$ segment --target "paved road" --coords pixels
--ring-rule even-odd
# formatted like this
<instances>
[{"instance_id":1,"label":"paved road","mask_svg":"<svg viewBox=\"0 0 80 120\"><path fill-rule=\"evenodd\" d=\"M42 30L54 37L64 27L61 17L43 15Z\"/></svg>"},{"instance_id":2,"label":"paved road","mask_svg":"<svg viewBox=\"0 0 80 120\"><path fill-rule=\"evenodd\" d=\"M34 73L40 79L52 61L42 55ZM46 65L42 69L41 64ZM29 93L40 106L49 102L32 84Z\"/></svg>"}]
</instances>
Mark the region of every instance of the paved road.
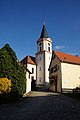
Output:
<instances>
[{"instance_id":1,"label":"paved road","mask_svg":"<svg viewBox=\"0 0 80 120\"><path fill-rule=\"evenodd\" d=\"M30 95L24 98L24 99L17 102L12 103L3 105L0 105L0 120L80 120L80 101L73 99L63 95L49 92L43 91L45 92L39 91L33 91Z\"/></svg>"}]
</instances>

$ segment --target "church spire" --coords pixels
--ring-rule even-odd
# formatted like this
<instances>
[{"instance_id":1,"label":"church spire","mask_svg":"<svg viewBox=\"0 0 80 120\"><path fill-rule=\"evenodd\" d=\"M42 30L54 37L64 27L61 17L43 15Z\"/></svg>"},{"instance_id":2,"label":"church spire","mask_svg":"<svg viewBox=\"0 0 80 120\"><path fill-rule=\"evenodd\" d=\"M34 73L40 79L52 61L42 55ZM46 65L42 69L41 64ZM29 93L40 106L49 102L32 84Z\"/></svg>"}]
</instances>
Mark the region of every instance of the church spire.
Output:
<instances>
[{"instance_id":1,"label":"church spire","mask_svg":"<svg viewBox=\"0 0 80 120\"><path fill-rule=\"evenodd\" d=\"M41 38L49 38L48 35L45 24L45 22L44 22L42 30L40 37Z\"/></svg>"}]
</instances>

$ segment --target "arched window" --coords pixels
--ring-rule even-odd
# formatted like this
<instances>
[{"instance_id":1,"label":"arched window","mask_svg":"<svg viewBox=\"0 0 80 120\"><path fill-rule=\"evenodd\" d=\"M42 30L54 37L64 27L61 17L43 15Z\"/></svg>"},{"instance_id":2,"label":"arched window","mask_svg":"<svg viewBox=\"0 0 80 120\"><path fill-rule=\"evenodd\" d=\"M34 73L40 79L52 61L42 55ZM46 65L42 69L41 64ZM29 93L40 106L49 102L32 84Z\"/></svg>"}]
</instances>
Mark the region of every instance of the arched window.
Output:
<instances>
[{"instance_id":1,"label":"arched window","mask_svg":"<svg viewBox=\"0 0 80 120\"><path fill-rule=\"evenodd\" d=\"M50 51L50 43L48 43L48 51Z\"/></svg>"},{"instance_id":2,"label":"arched window","mask_svg":"<svg viewBox=\"0 0 80 120\"><path fill-rule=\"evenodd\" d=\"M42 43L40 43L39 46L39 50L42 51Z\"/></svg>"}]
</instances>

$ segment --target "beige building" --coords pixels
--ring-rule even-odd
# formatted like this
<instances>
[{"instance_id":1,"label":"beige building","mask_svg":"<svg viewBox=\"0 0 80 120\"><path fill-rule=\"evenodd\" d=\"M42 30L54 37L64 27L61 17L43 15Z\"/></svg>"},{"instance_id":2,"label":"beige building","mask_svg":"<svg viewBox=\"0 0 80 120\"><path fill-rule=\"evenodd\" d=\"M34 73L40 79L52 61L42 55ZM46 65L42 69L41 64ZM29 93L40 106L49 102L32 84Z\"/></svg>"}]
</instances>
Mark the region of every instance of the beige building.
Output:
<instances>
[{"instance_id":1,"label":"beige building","mask_svg":"<svg viewBox=\"0 0 80 120\"><path fill-rule=\"evenodd\" d=\"M80 57L76 56L75 56L61 52L55 51L53 51L52 56L51 62L49 68L49 81L50 81L49 85L49 89L53 91L62 92L68 92L73 90L74 88L79 87L80 87Z\"/></svg>"}]
</instances>

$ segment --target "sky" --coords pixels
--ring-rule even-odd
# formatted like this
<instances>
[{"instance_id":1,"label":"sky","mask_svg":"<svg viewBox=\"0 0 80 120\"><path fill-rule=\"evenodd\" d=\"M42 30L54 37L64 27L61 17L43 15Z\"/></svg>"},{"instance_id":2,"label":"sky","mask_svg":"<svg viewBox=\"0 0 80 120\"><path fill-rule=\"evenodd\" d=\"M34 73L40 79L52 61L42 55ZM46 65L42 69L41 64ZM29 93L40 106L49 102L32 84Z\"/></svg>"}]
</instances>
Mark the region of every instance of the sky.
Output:
<instances>
[{"instance_id":1,"label":"sky","mask_svg":"<svg viewBox=\"0 0 80 120\"><path fill-rule=\"evenodd\" d=\"M45 21L46 27L48 34L48 36L52 39L53 43L53 50L57 50L63 52L75 55L79 55L80 57L80 0L0 0L0 47L1 49L4 45L8 43L12 48L15 52L19 60L22 60L25 56L29 55L34 56L37 51L37 45L36 41L39 39L44 21Z\"/></svg>"}]
</instances>

